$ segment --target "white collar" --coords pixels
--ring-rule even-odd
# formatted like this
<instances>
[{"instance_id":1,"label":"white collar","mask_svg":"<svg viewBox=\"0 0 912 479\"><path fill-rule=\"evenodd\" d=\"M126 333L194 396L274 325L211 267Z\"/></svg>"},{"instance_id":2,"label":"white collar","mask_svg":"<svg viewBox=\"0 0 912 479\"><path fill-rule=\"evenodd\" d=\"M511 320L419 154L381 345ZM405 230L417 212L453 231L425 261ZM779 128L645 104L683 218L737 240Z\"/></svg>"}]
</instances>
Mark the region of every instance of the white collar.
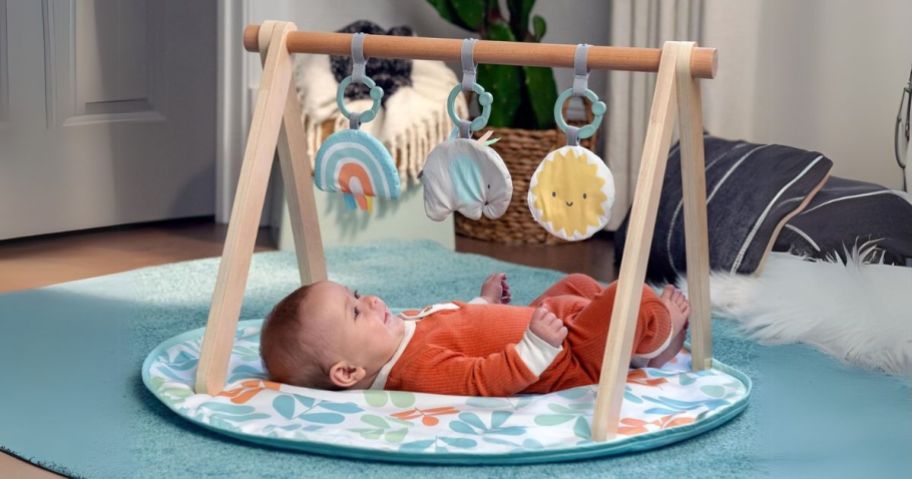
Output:
<instances>
[{"instance_id":1,"label":"white collar","mask_svg":"<svg viewBox=\"0 0 912 479\"><path fill-rule=\"evenodd\" d=\"M384 389L389 373L400 357L406 348L413 336L416 328L416 321L412 320L403 320L404 332L403 337L397 350L391 358L380 370L369 388L372 390L380 390Z\"/></svg>"}]
</instances>

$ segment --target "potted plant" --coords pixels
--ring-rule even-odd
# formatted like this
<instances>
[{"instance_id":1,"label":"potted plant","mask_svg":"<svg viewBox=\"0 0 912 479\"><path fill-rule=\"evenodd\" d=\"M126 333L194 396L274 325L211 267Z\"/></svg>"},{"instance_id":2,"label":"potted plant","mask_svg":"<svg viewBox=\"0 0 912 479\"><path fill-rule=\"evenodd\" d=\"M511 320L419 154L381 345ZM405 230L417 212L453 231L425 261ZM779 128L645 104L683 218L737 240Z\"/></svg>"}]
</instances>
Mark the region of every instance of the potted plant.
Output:
<instances>
[{"instance_id":1,"label":"potted plant","mask_svg":"<svg viewBox=\"0 0 912 479\"><path fill-rule=\"evenodd\" d=\"M493 146L505 161L514 182L513 197L507 212L498 220L482 219L474 221L456 214L456 231L460 234L480 239L511 244L530 243L557 243L563 241L549 234L536 223L529 212L526 202L529 181L540 161L551 151L563 145L565 141L563 133L554 126L553 107L558 95L552 68L538 67L480 64L478 68L477 80L485 89L493 94L494 100L488 125L499 140ZM499 0L427 0L446 21L476 34L483 40L540 42L547 30L546 20L538 15L531 15L536 0L506 0L508 17L501 11ZM590 148L594 140L590 138L580 143Z\"/></svg>"}]
</instances>

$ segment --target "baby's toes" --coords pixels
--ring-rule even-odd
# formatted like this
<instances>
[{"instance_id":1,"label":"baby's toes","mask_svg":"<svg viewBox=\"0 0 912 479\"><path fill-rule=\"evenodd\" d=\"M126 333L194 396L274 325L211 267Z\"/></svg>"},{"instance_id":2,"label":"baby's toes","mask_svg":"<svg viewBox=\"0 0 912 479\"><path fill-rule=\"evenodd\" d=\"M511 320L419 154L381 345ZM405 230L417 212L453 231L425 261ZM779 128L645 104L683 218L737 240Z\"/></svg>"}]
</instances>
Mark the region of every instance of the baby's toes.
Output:
<instances>
[{"instance_id":1,"label":"baby's toes","mask_svg":"<svg viewBox=\"0 0 912 479\"><path fill-rule=\"evenodd\" d=\"M666 285L663 290L660 296L663 299L670 301L673 299L674 292L675 290L673 286L671 285Z\"/></svg>"}]
</instances>

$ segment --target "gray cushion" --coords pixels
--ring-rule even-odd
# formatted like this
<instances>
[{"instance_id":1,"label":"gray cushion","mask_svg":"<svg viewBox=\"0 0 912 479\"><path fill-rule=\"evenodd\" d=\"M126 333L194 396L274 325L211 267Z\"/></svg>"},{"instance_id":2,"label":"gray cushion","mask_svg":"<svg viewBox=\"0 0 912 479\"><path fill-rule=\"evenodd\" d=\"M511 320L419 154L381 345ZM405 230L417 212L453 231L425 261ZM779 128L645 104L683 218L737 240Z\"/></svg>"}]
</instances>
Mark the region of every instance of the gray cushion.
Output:
<instances>
[{"instance_id":1,"label":"gray cushion","mask_svg":"<svg viewBox=\"0 0 912 479\"><path fill-rule=\"evenodd\" d=\"M781 145L763 145L704 136L710 267L714 270L748 274L756 271L772 247L773 237L786 219L802 207L805 199L814 194L826 178L833 163L820 153ZM670 149L647 271L647 280L654 283L673 282L678 274L686 271L680 155L679 144ZM625 238L629 215L616 233L616 257L619 264Z\"/></svg>"}]
</instances>

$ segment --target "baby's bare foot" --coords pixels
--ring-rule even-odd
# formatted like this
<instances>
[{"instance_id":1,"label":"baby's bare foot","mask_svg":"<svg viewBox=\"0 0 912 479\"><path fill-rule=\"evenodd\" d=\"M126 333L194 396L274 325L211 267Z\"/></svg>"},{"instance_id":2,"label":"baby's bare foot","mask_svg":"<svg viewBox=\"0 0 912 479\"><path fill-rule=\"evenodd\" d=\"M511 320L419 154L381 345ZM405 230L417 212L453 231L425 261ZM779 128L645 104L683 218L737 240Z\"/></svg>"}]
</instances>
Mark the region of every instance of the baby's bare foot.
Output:
<instances>
[{"instance_id":1,"label":"baby's bare foot","mask_svg":"<svg viewBox=\"0 0 912 479\"><path fill-rule=\"evenodd\" d=\"M667 285L660 296L660 299L669 311L672 324L672 339L668 347L657 356L649 361L648 367L661 367L676 356L678 352L682 349L686 338L686 332L690 310L689 302L682 292L673 286Z\"/></svg>"}]
</instances>

